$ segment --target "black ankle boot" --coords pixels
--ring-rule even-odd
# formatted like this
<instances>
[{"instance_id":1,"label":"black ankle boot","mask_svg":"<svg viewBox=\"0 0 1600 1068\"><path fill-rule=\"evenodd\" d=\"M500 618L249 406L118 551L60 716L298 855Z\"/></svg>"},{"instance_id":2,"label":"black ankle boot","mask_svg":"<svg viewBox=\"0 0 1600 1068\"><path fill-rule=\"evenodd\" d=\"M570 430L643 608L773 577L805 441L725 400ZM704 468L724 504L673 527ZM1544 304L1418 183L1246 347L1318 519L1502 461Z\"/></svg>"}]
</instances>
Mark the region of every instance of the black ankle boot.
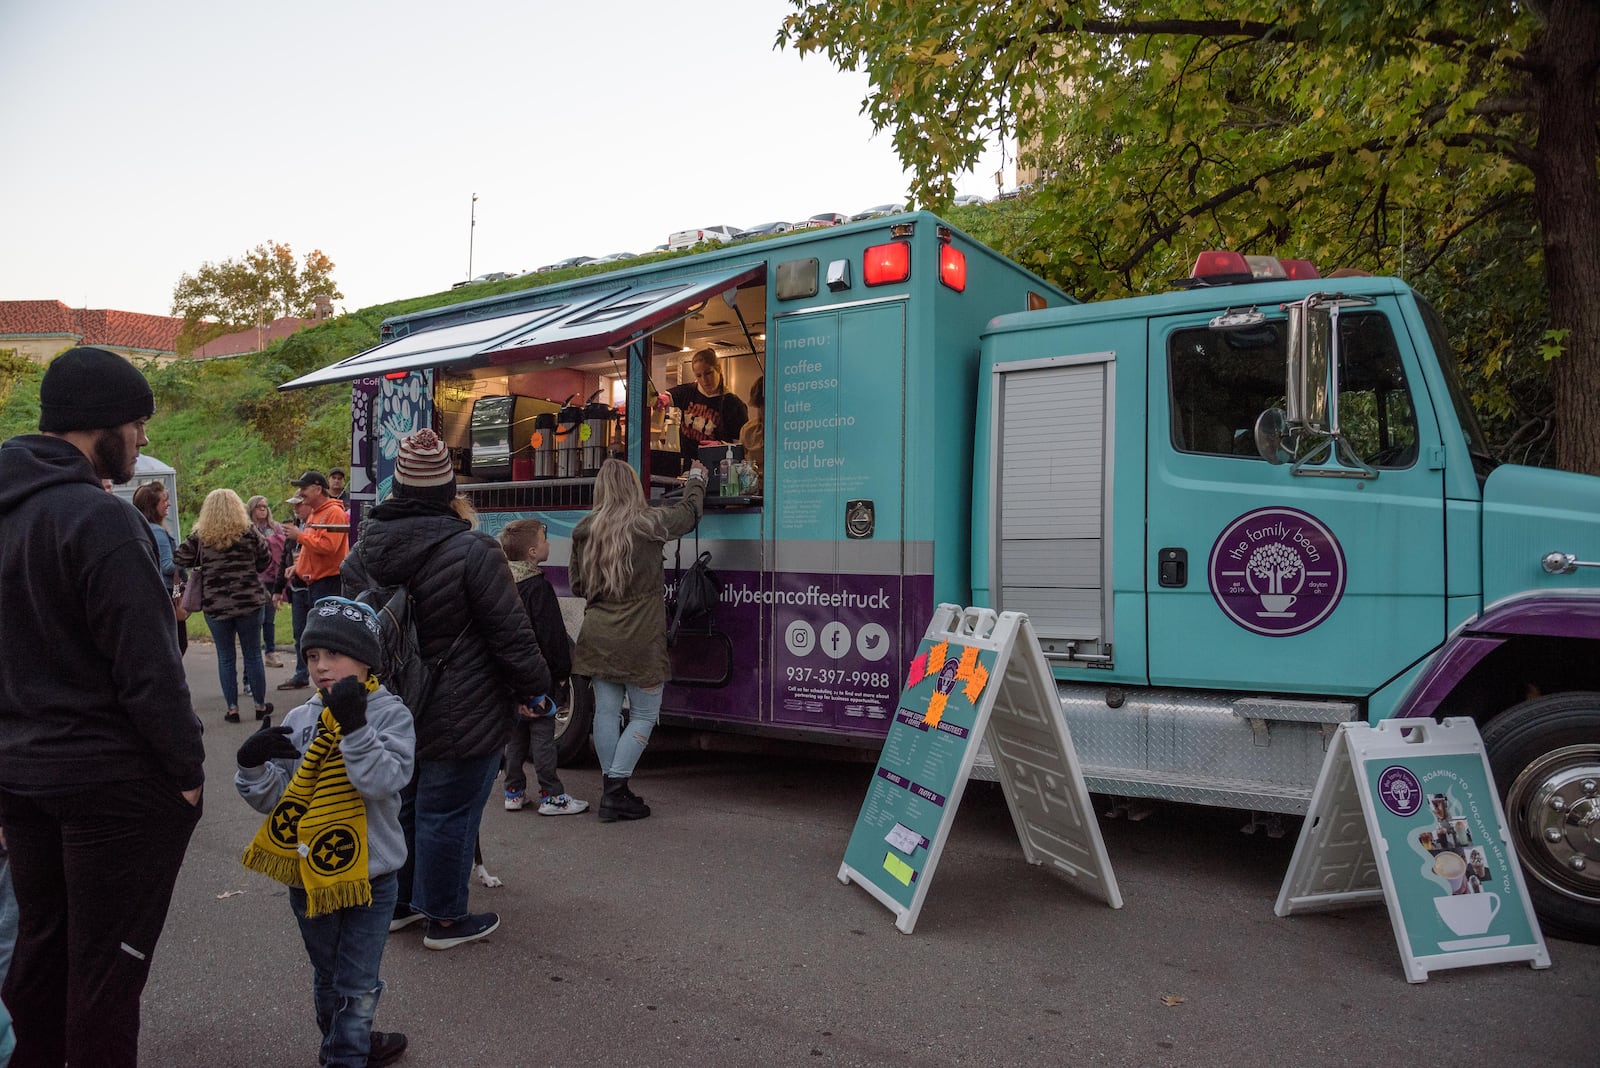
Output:
<instances>
[{"instance_id":1,"label":"black ankle boot","mask_svg":"<svg viewBox=\"0 0 1600 1068\"><path fill-rule=\"evenodd\" d=\"M603 792L598 811L598 817L601 822L613 822L619 820L634 820L646 818L652 813L649 806L629 792L627 777L615 778L606 775L603 779Z\"/></svg>"}]
</instances>

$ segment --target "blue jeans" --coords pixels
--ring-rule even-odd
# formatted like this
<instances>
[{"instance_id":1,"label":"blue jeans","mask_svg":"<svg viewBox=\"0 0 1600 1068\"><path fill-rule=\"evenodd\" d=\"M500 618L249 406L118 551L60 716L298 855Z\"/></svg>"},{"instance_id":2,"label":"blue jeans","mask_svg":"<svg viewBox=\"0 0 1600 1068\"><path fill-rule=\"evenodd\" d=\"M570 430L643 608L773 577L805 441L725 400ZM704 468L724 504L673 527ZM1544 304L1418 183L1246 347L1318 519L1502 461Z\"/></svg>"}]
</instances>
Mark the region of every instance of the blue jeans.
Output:
<instances>
[{"instance_id":1,"label":"blue jeans","mask_svg":"<svg viewBox=\"0 0 1600 1068\"><path fill-rule=\"evenodd\" d=\"M246 683L258 708L265 704L266 684L264 662L259 643L259 612L250 612L244 615L218 618L208 613L205 618L216 648L222 695L228 708L236 708L238 704L238 673L235 649L235 638L243 657Z\"/></svg>"},{"instance_id":2,"label":"blue jeans","mask_svg":"<svg viewBox=\"0 0 1600 1068\"><path fill-rule=\"evenodd\" d=\"M372 879L372 904L365 906L353 906L312 917L306 917L307 894L303 888L289 888L290 902L313 968L313 998L318 1027L323 1036L319 1064L341 1068L363 1068L367 1063L375 1007L385 986L377 976L397 898L397 878L393 872Z\"/></svg>"},{"instance_id":3,"label":"blue jeans","mask_svg":"<svg viewBox=\"0 0 1600 1068\"><path fill-rule=\"evenodd\" d=\"M261 641L263 653L267 654L276 653L275 628L275 617L277 609L271 595L271 590L263 586L268 595L261 611Z\"/></svg>"},{"instance_id":4,"label":"blue jeans","mask_svg":"<svg viewBox=\"0 0 1600 1068\"><path fill-rule=\"evenodd\" d=\"M603 774L612 778L627 778L632 774L658 720L664 692L662 685L647 688L595 678L592 682L594 694L593 741ZM622 703L625 692L628 699L629 711L626 729L622 728Z\"/></svg>"},{"instance_id":5,"label":"blue jeans","mask_svg":"<svg viewBox=\"0 0 1600 1068\"><path fill-rule=\"evenodd\" d=\"M399 874L399 901L435 920L456 921L468 915L468 887L483 809L499 769L501 753L497 751L482 757L418 761L412 782L402 792L400 820L407 839L408 859Z\"/></svg>"}]
</instances>

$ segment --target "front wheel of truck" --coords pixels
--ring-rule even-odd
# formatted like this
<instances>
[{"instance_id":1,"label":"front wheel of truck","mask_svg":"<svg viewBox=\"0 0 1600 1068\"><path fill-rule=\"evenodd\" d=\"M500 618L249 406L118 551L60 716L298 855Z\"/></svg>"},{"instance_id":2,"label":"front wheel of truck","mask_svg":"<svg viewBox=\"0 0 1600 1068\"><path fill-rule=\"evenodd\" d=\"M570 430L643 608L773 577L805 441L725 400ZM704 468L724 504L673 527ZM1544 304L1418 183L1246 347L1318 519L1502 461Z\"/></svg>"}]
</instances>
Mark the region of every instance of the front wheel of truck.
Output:
<instances>
[{"instance_id":1,"label":"front wheel of truck","mask_svg":"<svg viewBox=\"0 0 1600 1068\"><path fill-rule=\"evenodd\" d=\"M1600 944L1600 693L1572 692L1537 698L1518 704L1490 720L1481 732L1516 850L1521 859L1531 900L1546 935Z\"/></svg>"},{"instance_id":2,"label":"front wheel of truck","mask_svg":"<svg viewBox=\"0 0 1600 1068\"><path fill-rule=\"evenodd\" d=\"M591 734L594 700L589 678L575 675L570 677L565 696L557 711L555 740L558 766L572 766L585 762L593 750Z\"/></svg>"}]
</instances>

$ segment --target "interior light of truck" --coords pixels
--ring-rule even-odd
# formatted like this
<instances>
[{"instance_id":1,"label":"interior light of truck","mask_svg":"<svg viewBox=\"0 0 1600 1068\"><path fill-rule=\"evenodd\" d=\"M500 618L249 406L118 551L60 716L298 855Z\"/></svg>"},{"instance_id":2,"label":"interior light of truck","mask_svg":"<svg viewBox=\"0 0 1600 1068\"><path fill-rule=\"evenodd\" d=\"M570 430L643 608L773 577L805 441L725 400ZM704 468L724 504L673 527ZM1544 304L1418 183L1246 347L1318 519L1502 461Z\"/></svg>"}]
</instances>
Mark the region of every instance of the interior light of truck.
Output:
<instances>
[{"instance_id":1,"label":"interior light of truck","mask_svg":"<svg viewBox=\"0 0 1600 1068\"><path fill-rule=\"evenodd\" d=\"M1285 271L1288 278L1292 280L1313 279L1320 277L1320 273L1311 261L1302 259L1281 259L1280 262Z\"/></svg>"},{"instance_id":2,"label":"interior light of truck","mask_svg":"<svg viewBox=\"0 0 1600 1068\"><path fill-rule=\"evenodd\" d=\"M940 245L939 260L939 280L946 286L958 292L963 292L966 286L967 274L966 258L964 253L950 245Z\"/></svg>"},{"instance_id":3,"label":"interior light of truck","mask_svg":"<svg viewBox=\"0 0 1600 1068\"><path fill-rule=\"evenodd\" d=\"M910 244L904 241L896 241L870 247L864 252L863 273L865 283L868 287L906 281L910 273Z\"/></svg>"}]
</instances>

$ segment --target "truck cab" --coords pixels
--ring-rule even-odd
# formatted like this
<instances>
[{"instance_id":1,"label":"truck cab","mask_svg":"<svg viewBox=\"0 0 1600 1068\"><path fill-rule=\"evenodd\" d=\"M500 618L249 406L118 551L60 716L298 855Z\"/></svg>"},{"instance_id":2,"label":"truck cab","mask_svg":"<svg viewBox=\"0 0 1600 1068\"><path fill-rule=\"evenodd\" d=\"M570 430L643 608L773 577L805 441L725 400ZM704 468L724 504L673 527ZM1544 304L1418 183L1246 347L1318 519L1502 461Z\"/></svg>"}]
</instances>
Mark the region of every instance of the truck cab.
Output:
<instances>
[{"instance_id":1,"label":"truck cab","mask_svg":"<svg viewBox=\"0 0 1600 1068\"><path fill-rule=\"evenodd\" d=\"M1395 278L1258 278L1242 258L1222 259L1222 277L1202 260L1195 283L1180 291L999 317L984 335L978 389L972 572L974 603L1027 612L1046 649L1091 790L1274 812L1303 814L1337 723L1402 716L1472 715L1480 724L1540 915L1551 933L1600 938L1600 588L1600 500L1600 479L1494 463L1459 381L1440 319L1416 291Z\"/></svg>"}]
</instances>

